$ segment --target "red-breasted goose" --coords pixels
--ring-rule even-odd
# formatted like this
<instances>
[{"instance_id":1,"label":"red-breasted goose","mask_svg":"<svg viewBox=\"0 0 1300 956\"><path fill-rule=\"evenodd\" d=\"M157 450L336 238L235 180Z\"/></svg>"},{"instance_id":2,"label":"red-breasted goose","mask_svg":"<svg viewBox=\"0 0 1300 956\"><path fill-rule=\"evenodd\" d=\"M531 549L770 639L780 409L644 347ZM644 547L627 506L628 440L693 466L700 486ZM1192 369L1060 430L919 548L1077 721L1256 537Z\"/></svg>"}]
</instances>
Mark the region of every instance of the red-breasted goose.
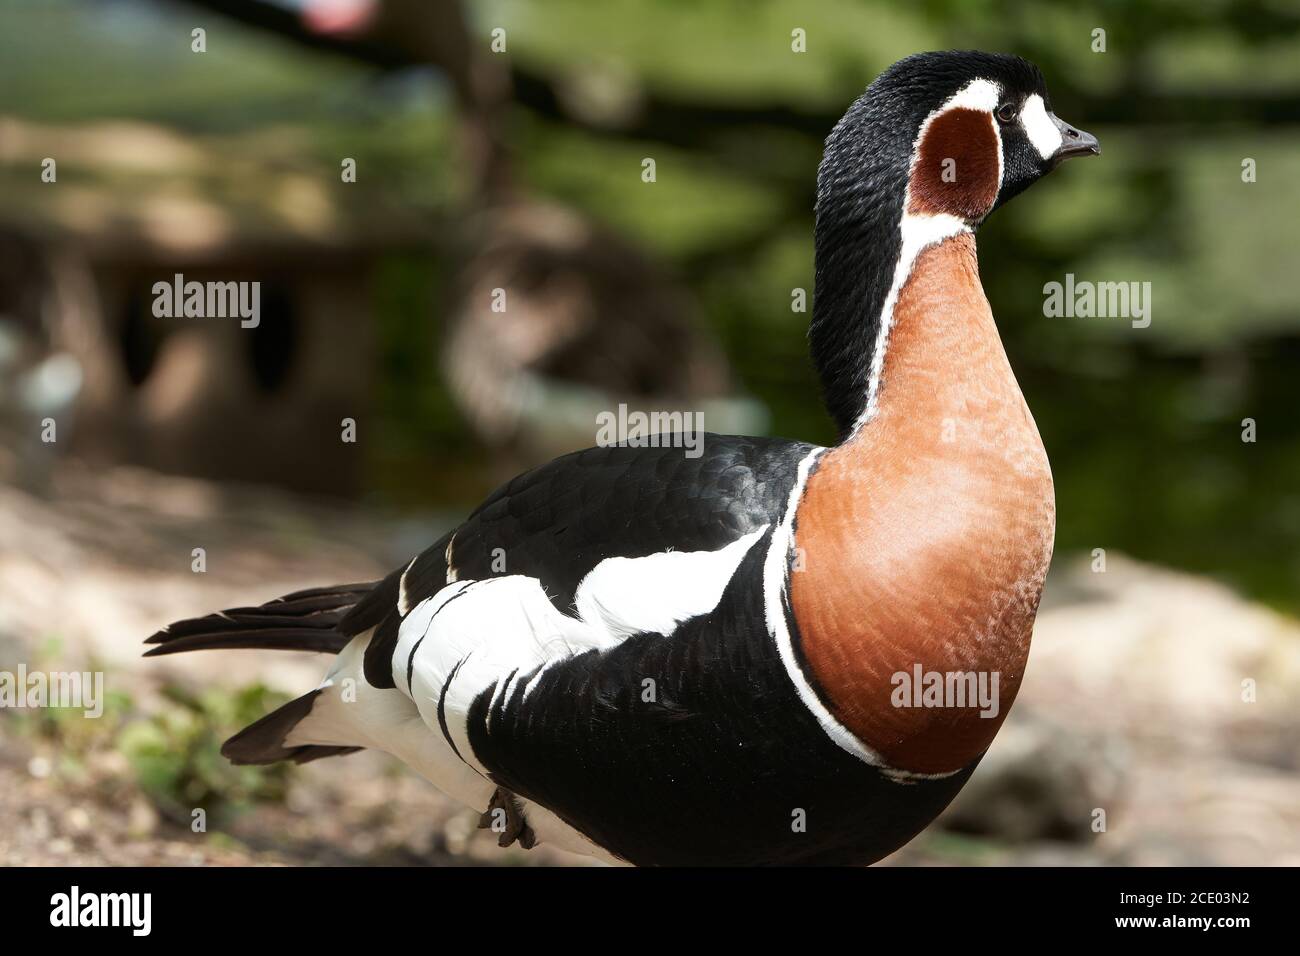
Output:
<instances>
[{"instance_id":1,"label":"red-breasted goose","mask_svg":"<svg viewBox=\"0 0 1300 956\"><path fill-rule=\"evenodd\" d=\"M1023 59L974 51L909 56L881 74L830 133L818 177L815 304L809 342L841 440L831 449L781 439L707 435L699 458L678 447L597 447L558 458L497 489L463 524L378 583L303 591L266 604L174 624L150 638L151 654L238 647L303 649L337 654L323 685L237 734L222 751L235 762L303 761L369 747L394 754L452 797L502 823L501 843L545 841L607 859L643 864L868 863L901 846L937 816L969 777L1000 726L1020 684L1054 536L1053 486L1047 457L1001 344L978 274L973 231L991 211L1069 157L1098 153L1097 141L1053 116L1041 72Z\"/></svg>"}]
</instances>

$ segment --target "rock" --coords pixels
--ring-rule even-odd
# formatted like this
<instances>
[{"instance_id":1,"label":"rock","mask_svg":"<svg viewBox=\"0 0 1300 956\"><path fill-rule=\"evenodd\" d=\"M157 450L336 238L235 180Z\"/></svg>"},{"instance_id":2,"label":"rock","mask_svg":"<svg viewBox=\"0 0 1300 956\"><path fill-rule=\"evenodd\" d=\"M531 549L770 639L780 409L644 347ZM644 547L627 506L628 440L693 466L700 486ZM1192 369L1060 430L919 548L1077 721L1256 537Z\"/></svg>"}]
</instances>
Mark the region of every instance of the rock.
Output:
<instances>
[{"instance_id":1,"label":"rock","mask_svg":"<svg viewBox=\"0 0 1300 956\"><path fill-rule=\"evenodd\" d=\"M1128 865L1186 865L1277 864L1300 857L1300 733L1300 623L1240 597L1223 585L1195 576L1149 566L1112 554L1106 572L1094 575L1087 560L1058 560L1048 585L1021 694L987 756L941 822L949 830L1025 849L1000 858L1006 862L1029 862L1040 857L1041 841L1067 841L1090 847L1090 859ZM1094 833L1091 823L1095 809L1105 810L1105 832Z\"/></svg>"},{"instance_id":2,"label":"rock","mask_svg":"<svg viewBox=\"0 0 1300 956\"><path fill-rule=\"evenodd\" d=\"M1054 840L1079 843L1091 842L1096 810L1116 806L1126 768L1123 747L1099 738L1076 734L1073 728L1029 714L1021 719L1007 722L975 774L942 818L942 825L953 832L997 838L1004 842L1020 844L1038 840Z\"/></svg>"}]
</instances>

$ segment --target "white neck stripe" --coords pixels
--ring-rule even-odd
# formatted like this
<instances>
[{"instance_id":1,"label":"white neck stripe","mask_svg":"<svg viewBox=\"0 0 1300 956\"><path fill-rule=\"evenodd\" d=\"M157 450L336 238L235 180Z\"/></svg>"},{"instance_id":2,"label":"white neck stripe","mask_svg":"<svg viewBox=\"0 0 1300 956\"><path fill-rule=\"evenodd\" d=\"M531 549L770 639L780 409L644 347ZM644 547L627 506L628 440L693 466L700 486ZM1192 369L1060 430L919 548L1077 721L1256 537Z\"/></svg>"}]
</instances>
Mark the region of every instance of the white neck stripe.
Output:
<instances>
[{"instance_id":1,"label":"white neck stripe","mask_svg":"<svg viewBox=\"0 0 1300 956\"><path fill-rule=\"evenodd\" d=\"M873 345L865 406L850 431L850 438L877 413L885 353L894 321L894 311L899 293L910 275L917 258L924 249L971 229L965 221L946 213L927 215L908 213L912 195L909 187L905 190L900 228L902 245L890 287L880 313L876 338ZM954 108L987 111L997 141L998 181L1000 190L1005 173L1000 129L992 116L1001 95L1000 89L993 81L978 79L969 83L928 116L920 127L912 148L909 181L919 153L919 146L932 122L943 113Z\"/></svg>"},{"instance_id":2,"label":"white neck stripe","mask_svg":"<svg viewBox=\"0 0 1300 956\"><path fill-rule=\"evenodd\" d=\"M910 275L916 260L923 250L961 233L972 231L963 220L949 214L923 215L905 213L900 224L902 236L902 247L889 292L883 305L875 342L873 346L867 392L867 400L863 410L853 425L851 435L855 435L877 413L883 368L888 339L894 320L894 311L899 293Z\"/></svg>"},{"instance_id":3,"label":"white neck stripe","mask_svg":"<svg viewBox=\"0 0 1300 956\"><path fill-rule=\"evenodd\" d=\"M814 465L827 450L817 447L800 462L795 483L788 498L785 514L773 533L764 561L762 583L765 616L768 630L776 645L780 659L801 701L831 740L843 750L867 764L878 768L885 776L898 783L948 778L960 770L932 773L914 772L892 767L878 752L868 746L838 720L821 701L795 656L792 636L786 618L791 556L795 543L795 526L798 509Z\"/></svg>"}]
</instances>

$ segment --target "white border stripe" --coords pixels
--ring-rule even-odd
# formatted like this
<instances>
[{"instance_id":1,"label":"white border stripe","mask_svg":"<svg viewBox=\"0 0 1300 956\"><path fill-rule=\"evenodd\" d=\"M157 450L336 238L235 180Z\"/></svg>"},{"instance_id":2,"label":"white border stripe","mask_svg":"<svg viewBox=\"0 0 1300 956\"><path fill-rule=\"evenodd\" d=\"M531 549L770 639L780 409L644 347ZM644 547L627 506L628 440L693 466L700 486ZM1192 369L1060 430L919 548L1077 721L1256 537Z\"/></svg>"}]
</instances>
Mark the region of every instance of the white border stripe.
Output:
<instances>
[{"instance_id":1,"label":"white border stripe","mask_svg":"<svg viewBox=\"0 0 1300 956\"><path fill-rule=\"evenodd\" d=\"M886 776L898 783L908 783L920 780L940 779L954 775L962 769L938 773L920 773L895 768L889 765L880 754L868 747L831 714L812 687L795 657L792 637L786 620L785 609L789 575L789 556L794 545L794 526L798 507L814 464L828 449L816 448L800 463L796 483L792 489L782 521L774 532L763 567L763 588L766 624L775 642L782 662L801 700L833 742L848 753L877 768Z\"/></svg>"},{"instance_id":2,"label":"white border stripe","mask_svg":"<svg viewBox=\"0 0 1300 956\"><path fill-rule=\"evenodd\" d=\"M987 112L997 141L999 191L1005 174L1000 131L992 115L1001 94L998 86L989 80L977 79L965 86L929 115L921 125L913 143L909 184L903 199L903 215L900 221L902 244L889 291L882 306L876 339L872 350L866 402L850 433L850 438L878 413L878 400L888 339L894 323L894 311L899 293L909 277L918 256L925 248L972 229L966 222L949 214L917 215L906 212L911 202L910 179L916 163L919 146L932 122L945 111L955 108L972 109Z\"/></svg>"},{"instance_id":3,"label":"white border stripe","mask_svg":"<svg viewBox=\"0 0 1300 956\"><path fill-rule=\"evenodd\" d=\"M894 323L894 312L898 296L910 275L916 259L923 250L948 238L971 230L965 222L949 214L917 215L904 213L900 226L903 240L902 247L891 286L881 311L881 316L872 353L866 405L851 429L850 438L877 414L879 394L888 339ZM909 197L905 197L905 207Z\"/></svg>"},{"instance_id":4,"label":"white border stripe","mask_svg":"<svg viewBox=\"0 0 1300 956\"><path fill-rule=\"evenodd\" d=\"M880 755L866 747L827 710L808 681L795 657L792 640L785 614L785 601L788 584L789 555L793 546L793 527L797 509L812 467L826 449L817 448L801 461L795 484L791 491L783 519L773 534L763 568L763 588L766 620L769 632L775 641L783 664L805 706L811 711L828 736L845 751L874 766L885 767L885 762Z\"/></svg>"}]
</instances>

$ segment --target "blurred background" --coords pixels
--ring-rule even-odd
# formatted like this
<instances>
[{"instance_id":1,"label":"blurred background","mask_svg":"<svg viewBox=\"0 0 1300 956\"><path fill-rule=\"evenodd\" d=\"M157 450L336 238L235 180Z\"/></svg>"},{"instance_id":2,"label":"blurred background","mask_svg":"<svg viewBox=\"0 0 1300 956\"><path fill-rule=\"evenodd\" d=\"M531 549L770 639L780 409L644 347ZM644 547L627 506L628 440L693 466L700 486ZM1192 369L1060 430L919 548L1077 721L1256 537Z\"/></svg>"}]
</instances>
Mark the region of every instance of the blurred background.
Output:
<instances>
[{"instance_id":1,"label":"blurred background","mask_svg":"<svg viewBox=\"0 0 1300 956\"><path fill-rule=\"evenodd\" d=\"M222 738L318 679L324 660L258 651L139 661L139 641L168 621L313 585L377 577L427 545L505 477L595 439L597 411L618 407L702 410L707 429L832 441L791 294L812 288L812 208L822 139L881 69L912 51L958 47L1017 52L1043 67L1057 114L1099 135L1103 158L1067 167L994 216L979 234L982 279L1052 461L1058 497L1057 556L1020 701L980 772L944 819L890 863L1300 863L1300 348L1300 7L1282 0L1104 2L684 0L0 0L0 669L103 670L109 707L97 721L66 710L0 711L0 863L570 863L552 850L499 852L462 812L385 757L368 753L297 768L230 768L216 752ZM154 318L152 285L179 272L188 280L261 282L261 322ZM1043 286L1070 273L1081 280L1151 282L1153 321L1043 317ZM343 419L355 421L356 442L339 440Z\"/></svg>"}]
</instances>

